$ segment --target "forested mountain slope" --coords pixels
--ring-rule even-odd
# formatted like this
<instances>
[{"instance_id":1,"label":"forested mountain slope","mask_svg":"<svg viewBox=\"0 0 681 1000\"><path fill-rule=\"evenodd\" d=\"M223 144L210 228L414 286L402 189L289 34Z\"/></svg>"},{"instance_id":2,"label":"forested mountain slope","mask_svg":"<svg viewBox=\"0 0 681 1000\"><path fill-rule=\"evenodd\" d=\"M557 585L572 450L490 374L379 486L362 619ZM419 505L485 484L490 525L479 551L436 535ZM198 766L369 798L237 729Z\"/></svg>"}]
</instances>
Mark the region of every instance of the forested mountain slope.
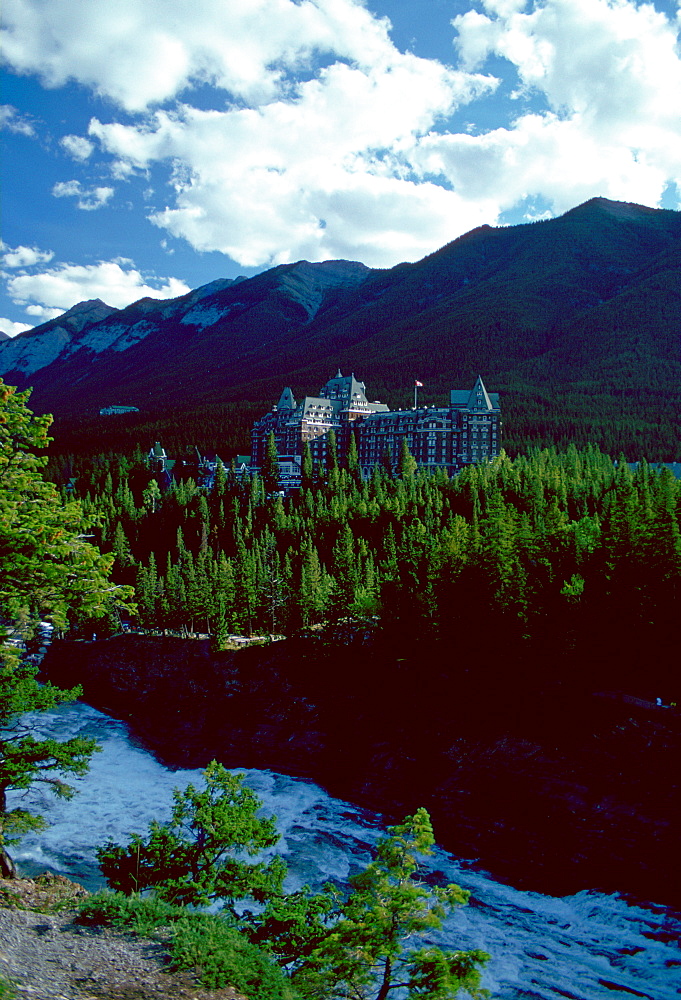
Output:
<instances>
[{"instance_id":1,"label":"forested mountain slope","mask_svg":"<svg viewBox=\"0 0 681 1000\"><path fill-rule=\"evenodd\" d=\"M193 412L239 402L268 408L286 383L297 393L315 392L339 366L366 381L369 395L395 405L408 405L414 378L424 381L423 403L441 403L445 392L482 373L489 388L502 393L509 450L538 444L594 441L607 450L670 460L678 457L681 434L676 417L681 399L681 213L594 199L556 219L529 225L474 230L419 262L381 271L342 261L284 265L247 280L215 282L172 302L142 301L81 329L52 361L39 369L26 363L26 346L53 336L57 320L0 345L0 371L9 382L36 387L31 404L63 418L93 418L101 406L117 401L140 407L137 423L162 422L182 410L188 434Z\"/></svg>"}]
</instances>

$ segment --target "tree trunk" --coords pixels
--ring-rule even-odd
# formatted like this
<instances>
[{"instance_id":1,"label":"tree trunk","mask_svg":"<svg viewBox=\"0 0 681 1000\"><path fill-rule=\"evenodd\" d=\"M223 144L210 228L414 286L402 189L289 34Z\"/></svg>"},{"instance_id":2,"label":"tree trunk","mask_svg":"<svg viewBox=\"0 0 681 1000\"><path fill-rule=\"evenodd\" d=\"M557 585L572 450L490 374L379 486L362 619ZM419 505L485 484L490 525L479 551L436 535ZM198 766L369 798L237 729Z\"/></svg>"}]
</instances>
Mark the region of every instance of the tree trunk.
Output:
<instances>
[{"instance_id":1,"label":"tree trunk","mask_svg":"<svg viewBox=\"0 0 681 1000\"><path fill-rule=\"evenodd\" d=\"M380 988L376 996L376 1000L385 1000L392 989L391 983L392 973L392 962L388 955L385 960L383 978Z\"/></svg>"}]
</instances>

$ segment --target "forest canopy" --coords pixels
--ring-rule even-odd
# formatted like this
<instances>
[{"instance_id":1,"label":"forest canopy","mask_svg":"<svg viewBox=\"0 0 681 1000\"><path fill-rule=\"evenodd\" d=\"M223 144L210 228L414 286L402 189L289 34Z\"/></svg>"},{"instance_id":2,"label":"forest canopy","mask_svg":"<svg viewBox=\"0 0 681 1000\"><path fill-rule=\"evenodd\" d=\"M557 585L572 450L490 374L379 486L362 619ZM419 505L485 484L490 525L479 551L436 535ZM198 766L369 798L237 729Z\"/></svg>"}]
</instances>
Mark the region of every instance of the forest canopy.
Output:
<instances>
[{"instance_id":1,"label":"forest canopy","mask_svg":"<svg viewBox=\"0 0 681 1000\"><path fill-rule=\"evenodd\" d=\"M166 490L150 489L153 476L142 460L100 458L77 467L76 488L88 513L100 520L97 541L114 556L115 580L136 585L139 611L135 623L145 628L208 633L219 639L231 633L289 634L353 614L373 627L454 644L463 656L484 637L491 656L498 635L506 662L563 664L562 670L579 670L585 654L603 683L640 676L643 684L664 683L674 696L678 685L665 651L673 648L676 604L681 584L681 543L679 535L679 484L665 467L614 461L592 445L580 450L571 445L565 452L542 448L512 460L505 454L491 463L467 467L456 478L405 469L401 475L378 467L365 482L353 468L308 469L302 489L289 497L269 497L260 478L243 481L233 471L220 466L211 487L200 487L193 479L177 481ZM652 673L639 674L653 647L659 651Z\"/></svg>"}]
</instances>

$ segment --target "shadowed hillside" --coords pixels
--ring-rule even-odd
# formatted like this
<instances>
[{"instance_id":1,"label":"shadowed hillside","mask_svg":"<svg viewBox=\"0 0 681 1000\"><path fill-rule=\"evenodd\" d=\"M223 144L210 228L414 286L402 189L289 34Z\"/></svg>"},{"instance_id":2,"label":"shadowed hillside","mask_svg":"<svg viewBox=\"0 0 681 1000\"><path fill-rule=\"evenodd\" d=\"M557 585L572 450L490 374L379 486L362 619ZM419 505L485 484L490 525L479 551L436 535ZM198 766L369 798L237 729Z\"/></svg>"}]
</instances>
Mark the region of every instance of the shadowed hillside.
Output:
<instances>
[{"instance_id":1,"label":"shadowed hillside","mask_svg":"<svg viewBox=\"0 0 681 1000\"><path fill-rule=\"evenodd\" d=\"M189 441L213 447L193 416L198 411L221 424L220 441L231 422L231 404L240 403L250 415L272 405L286 383L297 393L315 392L338 367L365 380L370 398L408 406L415 376L425 383L421 402L442 404L444 393L482 373L488 386L502 394L509 451L525 450L530 444L596 443L609 452L671 460L679 457L681 432L676 418L681 400L681 213L594 199L559 218L529 225L476 229L419 262L379 271L344 261L284 265L247 280L215 282L171 302L142 301L74 331L60 318L0 345L0 371L9 383L34 387L32 406L58 416L57 433L72 441L77 420L79 437L120 432L109 423L91 424L101 406L117 401L138 407L128 435L144 442L179 418ZM249 446L244 428L229 436L232 453Z\"/></svg>"}]
</instances>

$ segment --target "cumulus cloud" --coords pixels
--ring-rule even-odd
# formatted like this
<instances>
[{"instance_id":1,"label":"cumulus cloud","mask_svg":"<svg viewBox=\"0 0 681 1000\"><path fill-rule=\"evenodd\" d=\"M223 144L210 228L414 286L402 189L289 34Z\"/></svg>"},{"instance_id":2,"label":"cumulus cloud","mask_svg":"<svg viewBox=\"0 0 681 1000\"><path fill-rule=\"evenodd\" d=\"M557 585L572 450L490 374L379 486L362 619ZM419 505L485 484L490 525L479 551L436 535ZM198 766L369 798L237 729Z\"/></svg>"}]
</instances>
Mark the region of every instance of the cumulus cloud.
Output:
<instances>
[{"instance_id":1,"label":"cumulus cloud","mask_svg":"<svg viewBox=\"0 0 681 1000\"><path fill-rule=\"evenodd\" d=\"M542 195L558 213L595 194L656 205L669 183L681 187L681 66L678 47L678 28L650 4L636 4L627 0L550 0L530 6L510 0L482 0L486 14L471 11L454 19L462 65L470 70L483 65L489 55L504 57L516 67L521 92L541 96L548 106L545 112L521 115L508 127L476 136L432 135L420 142L414 162L424 171L434 172L473 198L494 184L501 192L500 207L509 207L527 195Z\"/></svg>"},{"instance_id":2,"label":"cumulus cloud","mask_svg":"<svg viewBox=\"0 0 681 1000\"><path fill-rule=\"evenodd\" d=\"M159 163L171 168L167 188L152 191L150 221L201 251L219 250L245 266L262 266L304 257L315 261L345 255L378 267L416 258L482 222L493 223L516 206L535 200L558 213L596 194L655 205L674 183L681 193L681 64L678 45L679 24L641 0L483 0L452 20L452 66L399 51L391 41L389 21L376 17L358 0L205 0L169 5L166 0L119 0L115 5L66 0L10 0L0 36L6 58L15 71L36 74L50 87L73 79L119 105L128 114L122 121L92 119L87 136L65 136L61 147L84 163L96 147L109 159L113 178L128 180L140 173L156 185ZM455 115L502 89L500 66L510 78L515 115L480 130L453 125ZM96 209L111 199L114 189L64 181L53 187L55 197L73 197L81 210ZM215 88L209 101L204 87L200 108L192 104L194 88L206 84Z\"/></svg>"},{"instance_id":3,"label":"cumulus cloud","mask_svg":"<svg viewBox=\"0 0 681 1000\"><path fill-rule=\"evenodd\" d=\"M190 289L184 282L174 277L147 279L136 269L131 260L121 259L100 262L90 265L79 265L64 263L32 273L23 272L6 278L7 292L14 302L24 308L27 314L37 317L37 322L43 322L60 314L81 301L97 298L116 308L122 308L143 297L160 299L173 298L187 293Z\"/></svg>"},{"instance_id":4,"label":"cumulus cloud","mask_svg":"<svg viewBox=\"0 0 681 1000\"><path fill-rule=\"evenodd\" d=\"M67 135L60 138L60 143L69 156L80 162L85 162L92 154L94 147L92 143L84 137L75 135Z\"/></svg>"},{"instance_id":5,"label":"cumulus cloud","mask_svg":"<svg viewBox=\"0 0 681 1000\"><path fill-rule=\"evenodd\" d=\"M110 200L114 193L114 188L107 186L95 186L86 189L76 180L58 182L53 186L52 193L56 198L69 197L76 198L78 208L87 211L92 211L101 208Z\"/></svg>"},{"instance_id":6,"label":"cumulus cloud","mask_svg":"<svg viewBox=\"0 0 681 1000\"><path fill-rule=\"evenodd\" d=\"M117 0L116 4L60 0L12 0L6 4L0 37L6 61L16 70L38 74L47 86L60 86L72 78L115 101L131 112L173 99L192 84L207 83L231 93L236 99L250 103L271 100L287 91L290 72L308 67L314 56L347 59L367 67L377 65L391 53L387 21L375 17L357 0L202 0L169 6L167 0Z\"/></svg>"},{"instance_id":7,"label":"cumulus cloud","mask_svg":"<svg viewBox=\"0 0 681 1000\"><path fill-rule=\"evenodd\" d=\"M54 256L53 251L42 251L38 248L34 247L19 246L14 248L9 247L3 243L0 246L2 253L2 262L4 267L9 268L25 268L49 262Z\"/></svg>"},{"instance_id":8,"label":"cumulus cloud","mask_svg":"<svg viewBox=\"0 0 681 1000\"><path fill-rule=\"evenodd\" d=\"M122 180L163 160L173 166L170 196L151 213L151 221L202 250L221 250L245 265L257 266L301 256L323 259L344 251L376 265L417 256L452 235L452 227L480 216L480 209L448 196L443 186L418 182L403 152L459 106L494 90L498 81L478 73L459 72L438 62L398 51L390 39L388 20L376 17L358 0L197 0L191 5L174 5L170 18L166 0L121 0L116 5L54 0L13 0L4 24L4 56L16 70L38 74L47 85L58 86L73 78L142 117L130 123L92 121L88 137L68 136L62 143L69 153L84 157L95 140L111 158L113 177ZM205 82L220 90L213 111L191 107L191 88ZM73 180L56 185L54 195L76 197L80 208L100 207L96 192L86 197ZM354 218L357 234L353 241L350 220Z\"/></svg>"},{"instance_id":9,"label":"cumulus cloud","mask_svg":"<svg viewBox=\"0 0 681 1000\"><path fill-rule=\"evenodd\" d=\"M16 108L11 105L0 105L0 128L17 134L21 134L30 137L35 137L36 134L32 119L29 116L20 114Z\"/></svg>"},{"instance_id":10,"label":"cumulus cloud","mask_svg":"<svg viewBox=\"0 0 681 1000\"><path fill-rule=\"evenodd\" d=\"M174 164L173 185L174 203L151 214L152 221L201 250L220 250L247 267L304 257L318 261L345 252L377 266L417 257L452 236L452 228L472 220L478 225L484 206L467 206L441 186L416 184L407 155L417 135L423 134L457 105L493 88L496 82L478 74L462 74L435 62L394 52L390 72L337 63L323 70L313 79L299 84L295 96L256 107L205 111L184 104L171 111L157 111L141 125L91 121L89 133L117 163L124 162L141 171L164 159ZM351 219L357 233L353 240Z\"/></svg>"},{"instance_id":11,"label":"cumulus cloud","mask_svg":"<svg viewBox=\"0 0 681 1000\"><path fill-rule=\"evenodd\" d=\"M4 317L0 317L0 330L8 336L12 338L25 331L32 328L32 324L28 324L16 322Z\"/></svg>"}]
</instances>

